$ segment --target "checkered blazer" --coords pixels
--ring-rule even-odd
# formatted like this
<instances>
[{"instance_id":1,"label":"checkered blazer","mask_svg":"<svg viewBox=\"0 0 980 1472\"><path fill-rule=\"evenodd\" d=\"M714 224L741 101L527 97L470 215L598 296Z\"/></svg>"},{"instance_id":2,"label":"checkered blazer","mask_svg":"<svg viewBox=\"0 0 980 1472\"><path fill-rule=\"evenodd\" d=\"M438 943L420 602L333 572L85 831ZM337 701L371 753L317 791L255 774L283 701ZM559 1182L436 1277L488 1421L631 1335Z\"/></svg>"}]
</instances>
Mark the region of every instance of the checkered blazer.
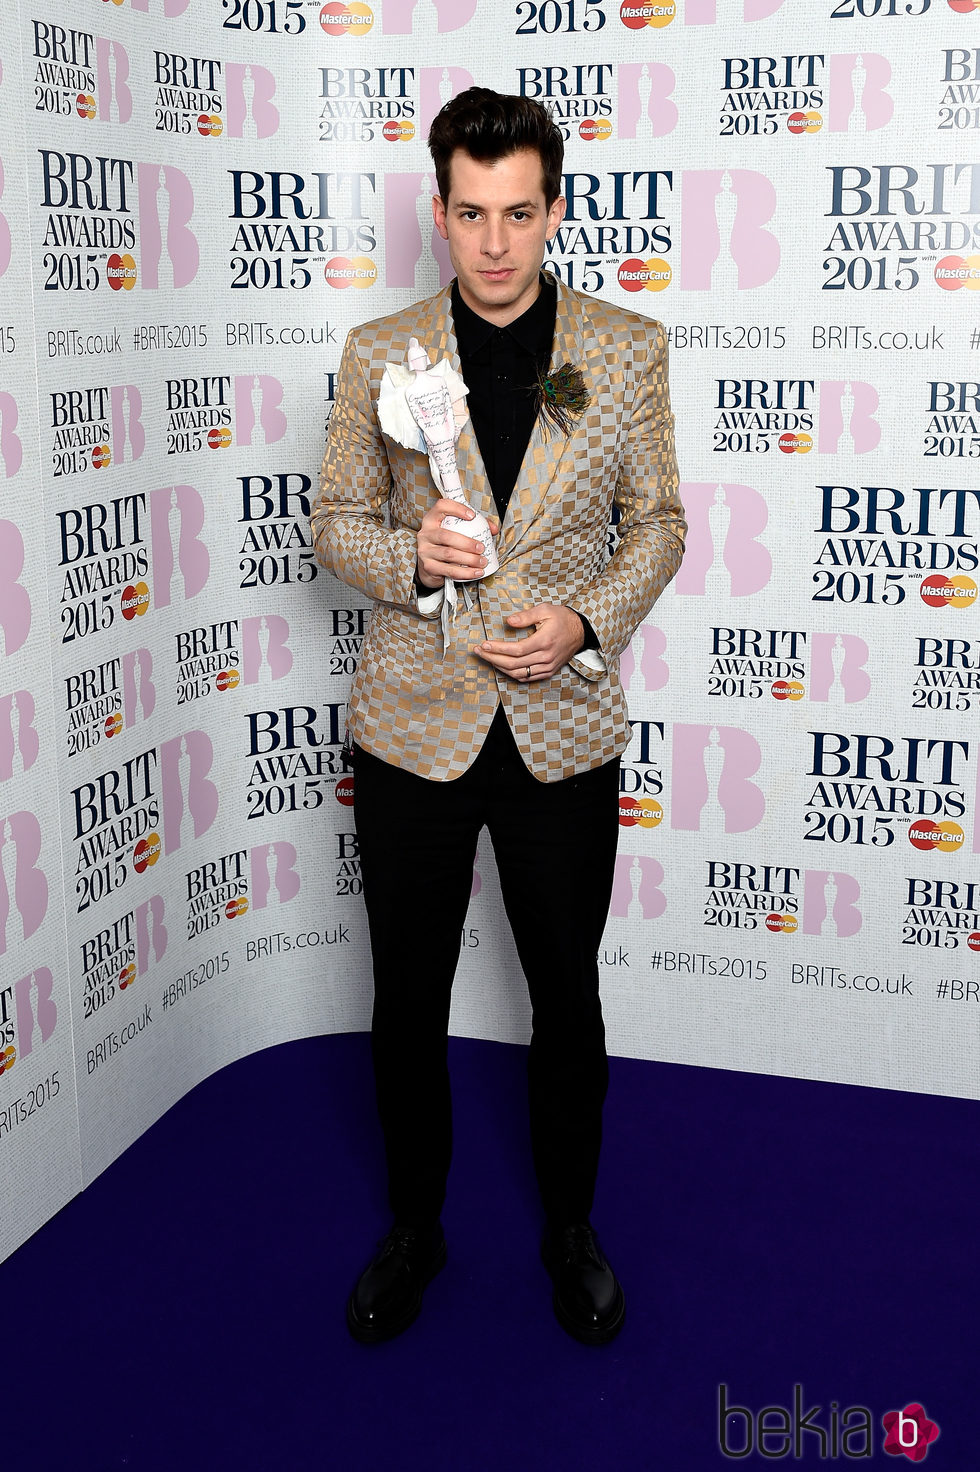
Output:
<instances>
[{"instance_id":1,"label":"checkered blazer","mask_svg":"<svg viewBox=\"0 0 980 1472\"><path fill-rule=\"evenodd\" d=\"M477 595L469 610L460 602L451 641L444 643L439 616L421 614L415 584L417 528L437 496L426 454L406 449L381 436L375 406L386 360L405 364L410 337L418 337L433 363L444 356L460 371L448 289L399 312L352 330L345 345L311 525L318 559L336 576L376 601L350 696L349 727L356 741L372 754L428 779L451 780L467 770L484 742L498 704L502 704L522 756L539 780L557 781L608 761L625 750L630 736L617 659L680 564L686 527L680 502L669 398L665 334L660 324L559 284L552 369L568 362L582 370L592 401L568 437L537 419L498 539L499 571L472 585ZM541 603L566 604L591 622L607 666L601 676L573 659L548 681L520 682L504 677L470 651L477 642L528 637L504 623L508 614ZM472 425L466 422L456 447L461 480L473 507L494 517L494 503ZM608 558L609 526L614 501L620 515L615 553Z\"/></svg>"}]
</instances>

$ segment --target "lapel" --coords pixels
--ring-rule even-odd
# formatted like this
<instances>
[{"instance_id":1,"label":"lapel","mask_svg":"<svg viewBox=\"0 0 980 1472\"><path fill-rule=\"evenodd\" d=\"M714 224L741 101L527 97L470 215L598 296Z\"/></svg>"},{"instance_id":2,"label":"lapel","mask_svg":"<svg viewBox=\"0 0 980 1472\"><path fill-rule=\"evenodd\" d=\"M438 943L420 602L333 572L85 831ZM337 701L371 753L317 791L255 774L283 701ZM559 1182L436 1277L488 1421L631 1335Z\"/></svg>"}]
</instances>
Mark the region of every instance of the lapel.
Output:
<instances>
[{"instance_id":1,"label":"lapel","mask_svg":"<svg viewBox=\"0 0 980 1472\"><path fill-rule=\"evenodd\" d=\"M544 427L540 414L536 419L498 539L498 549L501 560L508 556L530 528L559 468L562 457L576 436L577 429L567 438L553 426ZM455 372L462 373L450 306L449 286L425 302L411 329L425 346L432 362L447 356ZM584 341L586 310L583 301L558 280L555 333L550 366L552 372L565 363L582 366L585 358ZM456 453L461 479L471 505L488 517L496 517L496 510L472 423L468 419L459 436Z\"/></svg>"}]
</instances>

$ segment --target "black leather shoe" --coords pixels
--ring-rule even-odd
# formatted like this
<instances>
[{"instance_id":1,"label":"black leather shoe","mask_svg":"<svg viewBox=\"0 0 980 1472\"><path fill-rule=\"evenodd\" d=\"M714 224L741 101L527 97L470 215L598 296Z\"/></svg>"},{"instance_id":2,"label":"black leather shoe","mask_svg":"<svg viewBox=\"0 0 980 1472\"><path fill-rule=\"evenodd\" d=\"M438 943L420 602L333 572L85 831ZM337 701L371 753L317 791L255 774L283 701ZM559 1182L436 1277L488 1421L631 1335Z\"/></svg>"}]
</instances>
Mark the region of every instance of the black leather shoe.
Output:
<instances>
[{"instance_id":1,"label":"black leather shoe","mask_svg":"<svg viewBox=\"0 0 980 1472\"><path fill-rule=\"evenodd\" d=\"M603 1253L593 1229L587 1222L547 1232L542 1245L542 1259L554 1283L553 1306L558 1322L572 1337L587 1345L603 1345L612 1340L622 1327L625 1316L625 1300L622 1288Z\"/></svg>"},{"instance_id":2,"label":"black leather shoe","mask_svg":"<svg viewBox=\"0 0 980 1472\"><path fill-rule=\"evenodd\" d=\"M447 1252L441 1224L437 1222L433 1227L420 1229L395 1225L380 1243L376 1255L361 1275L347 1304L347 1325L352 1336L361 1343L376 1343L395 1337L411 1325L420 1311L424 1288L445 1264Z\"/></svg>"}]
</instances>

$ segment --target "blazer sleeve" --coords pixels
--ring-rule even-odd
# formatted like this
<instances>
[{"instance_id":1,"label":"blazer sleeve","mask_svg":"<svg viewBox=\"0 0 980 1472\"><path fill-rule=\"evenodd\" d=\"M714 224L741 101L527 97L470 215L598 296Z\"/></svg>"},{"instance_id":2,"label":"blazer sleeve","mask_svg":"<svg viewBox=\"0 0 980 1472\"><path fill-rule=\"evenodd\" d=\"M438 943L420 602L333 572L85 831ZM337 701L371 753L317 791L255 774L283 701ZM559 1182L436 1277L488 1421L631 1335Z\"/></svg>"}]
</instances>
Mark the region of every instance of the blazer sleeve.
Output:
<instances>
[{"instance_id":1,"label":"blazer sleeve","mask_svg":"<svg viewBox=\"0 0 980 1472\"><path fill-rule=\"evenodd\" d=\"M415 532L407 527L392 527L390 515L391 471L367 375L359 353L355 330L348 334L340 364L321 471L319 493L311 508L311 529L317 560L340 580L378 601L429 617L438 617L438 609L420 611L416 584L417 546Z\"/></svg>"},{"instance_id":2,"label":"blazer sleeve","mask_svg":"<svg viewBox=\"0 0 980 1472\"><path fill-rule=\"evenodd\" d=\"M633 634L680 566L687 527L678 493L678 477L674 441L674 421L669 401L667 339L660 324L651 322L641 330L641 339L634 347L634 390L624 447L618 469L613 499L620 513L617 547L611 559L595 578L568 600L568 606L588 620L597 635L602 657L617 656L628 646ZM596 671L583 668L579 672L596 679Z\"/></svg>"}]
</instances>

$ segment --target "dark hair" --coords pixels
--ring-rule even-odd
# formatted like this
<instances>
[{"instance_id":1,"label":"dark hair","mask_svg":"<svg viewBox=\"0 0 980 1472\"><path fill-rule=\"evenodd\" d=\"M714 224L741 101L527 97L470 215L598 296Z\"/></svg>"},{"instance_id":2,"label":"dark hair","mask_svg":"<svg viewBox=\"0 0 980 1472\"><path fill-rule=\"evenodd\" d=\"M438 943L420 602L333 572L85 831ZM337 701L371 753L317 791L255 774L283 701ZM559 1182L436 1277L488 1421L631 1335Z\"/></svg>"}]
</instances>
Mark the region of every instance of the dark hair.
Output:
<instances>
[{"instance_id":1,"label":"dark hair","mask_svg":"<svg viewBox=\"0 0 980 1472\"><path fill-rule=\"evenodd\" d=\"M564 149L563 138L549 111L541 103L521 96L498 93L484 87L471 87L455 97L442 108L433 121L428 136L428 146L434 163L439 193L444 203L448 203L450 184L450 160L457 148L479 161L492 162L524 149L536 150L541 160L546 203L549 208L561 193L561 177Z\"/></svg>"}]
</instances>

